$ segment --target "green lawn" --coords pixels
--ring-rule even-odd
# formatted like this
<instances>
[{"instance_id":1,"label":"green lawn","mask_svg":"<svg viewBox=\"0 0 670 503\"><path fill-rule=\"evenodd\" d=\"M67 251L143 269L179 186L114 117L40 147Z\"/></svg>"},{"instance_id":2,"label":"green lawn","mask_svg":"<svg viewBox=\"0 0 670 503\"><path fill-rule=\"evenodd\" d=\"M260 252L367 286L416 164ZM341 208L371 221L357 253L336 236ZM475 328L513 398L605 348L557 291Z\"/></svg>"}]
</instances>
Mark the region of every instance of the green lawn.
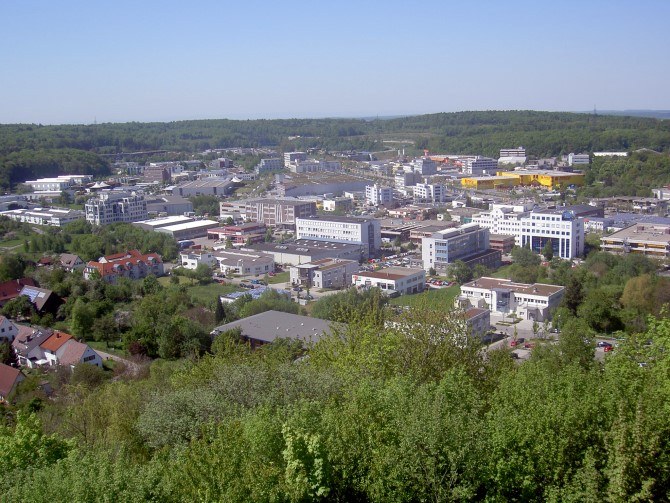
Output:
<instances>
[{"instance_id":1,"label":"green lawn","mask_svg":"<svg viewBox=\"0 0 670 503\"><path fill-rule=\"evenodd\" d=\"M195 301L200 304L209 305L219 296L238 291L244 290L236 285L228 284L223 285L215 282L205 285L199 285L188 278L181 276L175 276L178 277L181 285L187 285L189 293L194 300ZM164 276L157 279L164 286L169 286L171 278L170 276Z\"/></svg>"},{"instance_id":2,"label":"green lawn","mask_svg":"<svg viewBox=\"0 0 670 503\"><path fill-rule=\"evenodd\" d=\"M271 284L283 283L288 282L290 278L290 274L287 270L283 272L279 273L274 276L270 277L268 277L268 283Z\"/></svg>"},{"instance_id":3,"label":"green lawn","mask_svg":"<svg viewBox=\"0 0 670 503\"><path fill-rule=\"evenodd\" d=\"M390 300L390 305L413 306L424 306L430 308L437 309L445 307L452 308L454 299L460 292L460 285L454 285L450 287L439 289L429 289L420 294L408 295L404 295Z\"/></svg>"},{"instance_id":4,"label":"green lawn","mask_svg":"<svg viewBox=\"0 0 670 503\"><path fill-rule=\"evenodd\" d=\"M509 279L510 275L509 271L511 267L511 265L501 266L497 271L489 275L491 277L505 279Z\"/></svg>"}]
</instances>

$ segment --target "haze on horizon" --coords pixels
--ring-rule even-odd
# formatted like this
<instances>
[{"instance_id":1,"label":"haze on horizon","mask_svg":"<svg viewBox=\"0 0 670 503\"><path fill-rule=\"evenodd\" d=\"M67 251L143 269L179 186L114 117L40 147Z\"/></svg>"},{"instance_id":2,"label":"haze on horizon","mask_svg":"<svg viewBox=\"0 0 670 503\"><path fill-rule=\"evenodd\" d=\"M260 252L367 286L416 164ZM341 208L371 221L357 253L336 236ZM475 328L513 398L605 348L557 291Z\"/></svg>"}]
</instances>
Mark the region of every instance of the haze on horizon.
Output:
<instances>
[{"instance_id":1,"label":"haze on horizon","mask_svg":"<svg viewBox=\"0 0 670 503\"><path fill-rule=\"evenodd\" d=\"M169 0L141 2L117 1L111 4L67 0L63 2L34 1L2 3L0 15L5 21L0 37L0 62L4 70L0 79L0 123L38 123L42 124L178 120L220 118L229 119L392 116L467 110L501 110L524 109L556 111L646 109L670 109L668 93L670 34L666 27L670 3L662 0L533 2L529 0L459 2L428 0L414 6L401 1L341 2L220 2L205 0L194 5Z\"/></svg>"}]
</instances>

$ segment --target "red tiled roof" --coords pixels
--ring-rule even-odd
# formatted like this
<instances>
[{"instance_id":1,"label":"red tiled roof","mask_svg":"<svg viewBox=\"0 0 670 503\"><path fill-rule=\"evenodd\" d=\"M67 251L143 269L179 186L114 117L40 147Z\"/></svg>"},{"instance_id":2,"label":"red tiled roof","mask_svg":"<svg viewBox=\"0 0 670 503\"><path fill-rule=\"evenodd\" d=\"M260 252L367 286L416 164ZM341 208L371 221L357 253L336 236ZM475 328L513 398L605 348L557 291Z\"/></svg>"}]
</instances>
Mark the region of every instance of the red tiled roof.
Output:
<instances>
[{"instance_id":1,"label":"red tiled roof","mask_svg":"<svg viewBox=\"0 0 670 503\"><path fill-rule=\"evenodd\" d=\"M19 370L4 364L0 363L0 395L6 398L11 392L20 374Z\"/></svg>"},{"instance_id":2,"label":"red tiled roof","mask_svg":"<svg viewBox=\"0 0 670 503\"><path fill-rule=\"evenodd\" d=\"M131 250L127 252L103 257L107 262L89 261L86 266L89 269L93 268L97 270L101 277L115 275L124 270L143 264L148 264L152 258L157 263L162 263L162 257L156 253L141 254L138 250Z\"/></svg>"},{"instance_id":3,"label":"red tiled roof","mask_svg":"<svg viewBox=\"0 0 670 503\"><path fill-rule=\"evenodd\" d=\"M55 353L59 348L69 340L72 339L72 335L62 332L55 331L44 343L43 342L40 346L42 349L50 351Z\"/></svg>"},{"instance_id":4,"label":"red tiled roof","mask_svg":"<svg viewBox=\"0 0 670 503\"><path fill-rule=\"evenodd\" d=\"M20 293L24 286L37 286L36 282L31 278L21 278L23 279L11 280L0 284L0 302L6 301L18 297Z\"/></svg>"}]
</instances>

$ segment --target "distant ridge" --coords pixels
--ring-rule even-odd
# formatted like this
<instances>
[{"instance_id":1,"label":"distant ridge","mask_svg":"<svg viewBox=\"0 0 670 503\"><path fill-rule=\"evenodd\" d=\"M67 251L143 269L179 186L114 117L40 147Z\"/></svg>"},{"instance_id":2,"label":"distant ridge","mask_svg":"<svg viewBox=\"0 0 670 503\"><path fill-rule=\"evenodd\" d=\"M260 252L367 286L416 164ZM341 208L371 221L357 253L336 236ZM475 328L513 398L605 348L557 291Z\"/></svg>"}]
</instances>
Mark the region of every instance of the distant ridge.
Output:
<instances>
[{"instance_id":1,"label":"distant ridge","mask_svg":"<svg viewBox=\"0 0 670 503\"><path fill-rule=\"evenodd\" d=\"M670 110L639 110L633 109L631 110L598 110L595 112L599 115L606 115L625 116L638 117L662 119L670 119ZM590 112L579 112L582 113L593 113L592 111Z\"/></svg>"}]
</instances>

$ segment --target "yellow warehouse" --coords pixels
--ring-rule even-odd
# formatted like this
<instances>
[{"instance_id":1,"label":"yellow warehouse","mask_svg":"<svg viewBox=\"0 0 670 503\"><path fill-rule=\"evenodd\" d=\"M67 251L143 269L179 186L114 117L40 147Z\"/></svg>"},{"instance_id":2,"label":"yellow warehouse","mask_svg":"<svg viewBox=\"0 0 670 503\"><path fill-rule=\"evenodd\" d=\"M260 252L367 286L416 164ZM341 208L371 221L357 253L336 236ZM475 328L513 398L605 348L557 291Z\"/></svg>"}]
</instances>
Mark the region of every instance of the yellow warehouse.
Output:
<instances>
[{"instance_id":1,"label":"yellow warehouse","mask_svg":"<svg viewBox=\"0 0 670 503\"><path fill-rule=\"evenodd\" d=\"M461 179L461 184L463 188L468 188L482 190L505 188L509 188L518 184L517 178L508 176L488 176L484 177L470 177Z\"/></svg>"},{"instance_id":2,"label":"yellow warehouse","mask_svg":"<svg viewBox=\"0 0 670 503\"><path fill-rule=\"evenodd\" d=\"M530 186L531 185L541 185L551 189L565 187L572 185L579 186L584 186L584 173L575 173L556 171L524 170L516 171L501 171L497 172L497 176L516 177L516 185Z\"/></svg>"}]
</instances>

